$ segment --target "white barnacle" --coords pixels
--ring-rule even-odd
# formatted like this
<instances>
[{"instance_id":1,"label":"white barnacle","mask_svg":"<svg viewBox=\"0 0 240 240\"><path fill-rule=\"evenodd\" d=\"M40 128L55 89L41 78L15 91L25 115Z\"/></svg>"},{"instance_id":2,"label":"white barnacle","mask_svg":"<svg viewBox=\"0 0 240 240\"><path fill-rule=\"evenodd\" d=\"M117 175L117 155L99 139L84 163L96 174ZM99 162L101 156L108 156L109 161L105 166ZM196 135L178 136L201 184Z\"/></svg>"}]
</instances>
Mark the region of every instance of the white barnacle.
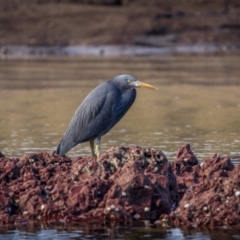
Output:
<instances>
[{"instance_id":1,"label":"white barnacle","mask_svg":"<svg viewBox=\"0 0 240 240\"><path fill-rule=\"evenodd\" d=\"M115 210L117 212L119 212L119 208L116 207Z\"/></svg>"},{"instance_id":2,"label":"white barnacle","mask_svg":"<svg viewBox=\"0 0 240 240\"><path fill-rule=\"evenodd\" d=\"M40 207L40 210L44 210L45 206L43 203Z\"/></svg>"},{"instance_id":3,"label":"white barnacle","mask_svg":"<svg viewBox=\"0 0 240 240\"><path fill-rule=\"evenodd\" d=\"M200 165L201 169L204 165L204 162L201 162Z\"/></svg>"},{"instance_id":4,"label":"white barnacle","mask_svg":"<svg viewBox=\"0 0 240 240\"><path fill-rule=\"evenodd\" d=\"M28 213L28 211L23 211L23 215L27 215Z\"/></svg>"},{"instance_id":5,"label":"white barnacle","mask_svg":"<svg viewBox=\"0 0 240 240\"><path fill-rule=\"evenodd\" d=\"M190 160L188 158L184 158L183 160L184 162L188 162Z\"/></svg>"},{"instance_id":6,"label":"white barnacle","mask_svg":"<svg viewBox=\"0 0 240 240\"><path fill-rule=\"evenodd\" d=\"M127 194L127 193L123 191L122 194L122 196L126 196Z\"/></svg>"},{"instance_id":7,"label":"white barnacle","mask_svg":"<svg viewBox=\"0 0 240 240\"><path fill-rule=\"evenodd\" d=\"M149 212L150 211L149 207L145 207L144 210L145 212Z\"/></svg>"},{"instance_id":8,"label":"white barnacle","mask_svg":"<svg viewBox=\"0 0 240 240\"><path fill-rule=\"evenodd\" d=\"M144 188L147 189L150 187L148 185L144 185Z\"/></svg>"},{"instance_id":9,"label":"white barnacle","mask_svg":"<svg viewBox=\"0 0 240 240\"><path fill-rule=\"evenodd\" d=\"M208 211L208 207L206 206L204 206L203 209L204 212L207 212Z\"/></svg>"},{"instance_id":10,"label":"white barnacle","mask_svg":"<svg viewBox=\"0 0 240 240\"><path fill-rule=\"evenodd\" d=\"M190 203L186 203L184 206L184 208L190 208L192 205Z\"/></svg>"},{"instance_id":11,"label":"white barnacle","mask_svg":"<svg viewBox=\"0 0 240 240\"><path fill-rule=\"evenodd\" d=\"M116 208L115 205L111 205L110 208L112 210L114 210Z\"/></svg>"},{"instance_id":12,"label":"white barnacle","mask_svg":"<svg viewBox=\"0 0 240 240\"><path fill-rule=\"evenodd\" d=\"M236 191L235 194L236 197L240 197L240 191Z\"/></svg>"}]
</instances>

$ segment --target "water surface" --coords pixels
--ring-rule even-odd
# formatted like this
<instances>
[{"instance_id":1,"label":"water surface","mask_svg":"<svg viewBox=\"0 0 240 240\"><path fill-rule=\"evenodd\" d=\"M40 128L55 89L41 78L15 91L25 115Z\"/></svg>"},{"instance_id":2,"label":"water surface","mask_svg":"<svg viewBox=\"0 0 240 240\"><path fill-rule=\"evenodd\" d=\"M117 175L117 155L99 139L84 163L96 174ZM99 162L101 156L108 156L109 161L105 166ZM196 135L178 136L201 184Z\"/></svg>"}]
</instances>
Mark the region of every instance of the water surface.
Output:
<instances>
[{"instance_id":1,"label":"water surface","mask_svg":"<svg viewBox=\"0 0 240 240\"><path fill-rule=\"evenodd\" d=\"M0 151L7 156L18 156L26 152L35 152L46 151L50 153L55 150L64 133L75 110L87 94L100 83L118 74L128 73L134 75L140 80L158 87L158 91L143 89L138 89L138 96L133 106L120 122L107 134L102 139L102 150L107 149L112 146L131 145L139 145L145 147L154 147L164 151L169 160L173 160L180 145L190 143L195 154L201 160L215 152L229 156L236 161L240 158L240 129L239 125L240 107L240 70L239 66L240 56L177 56L173 57L135 57L129 58L91 57L32 60L16 60L0 61ZM155 228L147 222L142 222L137 225L131 226L115 226L84 224L60 224L30 223L25 225L5 226L0 226L0 239L133 239L218 239L240 239L239 231L213 230L194 230L174 228ZM69 151L68 156L85 155L90 155L89 143L84 143Z\"/></svg>"},{"instance_id":2,"label":"water surface","mask_svg":"<svg viewBox=\"0 0 240 240\"><path fill-rule=\"evenodd\" d=\"M149 239L158 240L162 239L167 240L182 240L186 239L209 240L221 240L240 239L239 230L220 229L217 231L206 229L199 230L195 229L188 229L156 227L152 225L147 221L144 222L134 223L133 226L115 225L93 224L89 225L85 223L67 224L62 224L30 223L26 225L22 225L13 227L0 227L0 238L5 240L7 239L16 240L29 239L48 240L56 239L60 240L71 239L78 239L85 240L90 239L107 240L105 239L114 240L122 240Z\"/></svg>"},{"instance_id":3,"label":"water surface","mask_svg":"<svg viewBox=\"0 0 240 240\"><path fill-rule=\"evenodd\" d=\"M239 56L177 56L175 57L122 57L116 58L104 57L59 58L36 60L16 60L0 61L0 151L7 156L18 156L26 152L54 151L61 139L77 107L88 93L99 84L118 74L128 73L136 76L139 80L156 86L160 90L139 89L135 103L121 121L107 134L102 139L102 151L112 146L135 145L146 147L153 147L163 150L170 160L174 159L178 147L183 144L190 143L193 151L200 160L216 152L223 155L227 155L234 159L240 158L240 129L239 125L240 107L240 96L239 91L240 79ZM89 143L83 143L70 151L68 156L85 155L90 154Z\"/></svg>"}]
</instances>

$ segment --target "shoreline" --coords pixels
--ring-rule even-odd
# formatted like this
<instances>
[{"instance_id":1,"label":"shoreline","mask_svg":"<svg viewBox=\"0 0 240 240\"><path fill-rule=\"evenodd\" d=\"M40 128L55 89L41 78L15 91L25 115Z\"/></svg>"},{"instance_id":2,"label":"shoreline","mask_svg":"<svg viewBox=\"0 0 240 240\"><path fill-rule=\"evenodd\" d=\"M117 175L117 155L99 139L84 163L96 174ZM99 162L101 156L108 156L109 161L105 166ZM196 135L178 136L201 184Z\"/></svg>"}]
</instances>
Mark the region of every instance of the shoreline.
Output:
<instances>
[{"instance_id":1,"label":"shoreline","mask_svg":"<svg viewBox=\"0 0 240 240\"><path fill-rule=\"evenodd\" d=\"M74 46L38 46L6 45L0 49L0 59L4 60L7 59L26 59L31 58L38 59L36 58L55 57L63 57L86 56L118 57L125 56L167 56L182 55L186 55L193 54L191 55L222 54L240 54L240 45L220 44L194 44L190 45L176 44L177 45L166 47L143 46L133 45L102 45L86 46L82 45Z\"/></svg>"}]
</instances>

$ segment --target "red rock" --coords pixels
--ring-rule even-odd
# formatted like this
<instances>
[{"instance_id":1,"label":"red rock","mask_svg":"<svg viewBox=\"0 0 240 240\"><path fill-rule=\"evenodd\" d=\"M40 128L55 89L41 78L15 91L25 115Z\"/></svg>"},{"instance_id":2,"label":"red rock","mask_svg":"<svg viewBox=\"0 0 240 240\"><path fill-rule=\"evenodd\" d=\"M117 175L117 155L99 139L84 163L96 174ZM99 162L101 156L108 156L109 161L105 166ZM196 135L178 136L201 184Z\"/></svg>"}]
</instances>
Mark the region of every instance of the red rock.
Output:
<instances>
[{"instance_id":1,"label":"red rock","mask_svg":"<svg viewBox=\"0 0 240 240\"><path fill-rule=\"evenodd\" d=\"M54 151L51 155L45 152L37 154L25 154L19 158L13 158L1 157L0 164L0 224L6 224L11 222L22 223L26 220L33 219L68 222L77 221L115 221L128 223L140 219L146 219L157 220L155 224L179 226L207 226L212 229L221 226L240 226L240 165L234 166L229 158L220 156L216 154L208 158L200 165L189 144L179 148L175 162L170 163L162 152L158 150L135 147L115 147L103 152L97 160L90 157L79 157L71 159L65 156L60 158Z\"/></svg>"},{"instance_id":2,"label":"red rock","mask_svg":"<svg viewBox=\"0 0 240 240\"><path fill-rule=\"evenodd\" d=\"M206 158L200 166L190 149L190 145L180 147L177 158L172 164L174 172L177 178L178 189L181 199L179 206L175 210L170 213L169 221L174 226L186 225L194 227L199 226L208 226L212 228L223 226L238 225L240 222L240 213L239 209L240 203L240 182L239 165L234 166L229 158L225 157L223 158L216 154L210 157ZM185 156L188 156L188 159L193 159L190 161L184 161Z\"/></svg>"},{"instance_id":3,"label":"red rock","mask_svg":"<svg viewBox=\"0 0 240 240\"><path fill-rule=\"evenodd\" d=\"M152 149L145 149L138 147L125 147L119 148L115 147L108 150L102 153L98 160L88 157L82 158L82 157L71 159L59 156L54 152L50 155L44 152L37 154L25 154L19 158L12 159L2 157L0 163L0 183L1 189L0 194L1 205L0 215L4 216L0 218L0 222L13 221L21 222L21 219L42 219L49 220L54 219L66 222L74 220L93 219L100 219L129 222L133 219L153 218L155 219L163 213L170 213L173 206L177 204L178 198L176 183L176 179L166 157L161 151ZM9 208L14 209L12 211L5 210Z\"/></svg>"}]
</instances>

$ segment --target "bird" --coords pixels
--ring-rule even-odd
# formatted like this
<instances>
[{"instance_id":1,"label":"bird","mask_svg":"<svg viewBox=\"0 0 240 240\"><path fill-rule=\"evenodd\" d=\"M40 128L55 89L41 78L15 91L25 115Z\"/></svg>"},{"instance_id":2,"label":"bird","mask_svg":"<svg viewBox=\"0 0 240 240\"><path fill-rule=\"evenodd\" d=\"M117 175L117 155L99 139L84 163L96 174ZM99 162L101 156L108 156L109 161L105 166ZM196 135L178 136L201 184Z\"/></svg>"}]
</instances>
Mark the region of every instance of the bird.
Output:
<instances>
[{"instance_id":1,"label":"bird","mask_svg":"<svg viewBox=\"0 0 240 240\"><path fill-rule=\"evenodd\" d=\"M81 143L89 141L91 152L93 157L99 157L100 153L100 145L101 137L107 133L122 118L132 105L136 98L136 88L140 87L153 89L157 90L157 88L151 85L138 81L136 77L126 74L116 76L109 80L99 85L89 93L76 110L71 120L67 130L64 136L57 147L56 153L61 156L65 155L72 148Z\"/></svg>"}]
</instances>

